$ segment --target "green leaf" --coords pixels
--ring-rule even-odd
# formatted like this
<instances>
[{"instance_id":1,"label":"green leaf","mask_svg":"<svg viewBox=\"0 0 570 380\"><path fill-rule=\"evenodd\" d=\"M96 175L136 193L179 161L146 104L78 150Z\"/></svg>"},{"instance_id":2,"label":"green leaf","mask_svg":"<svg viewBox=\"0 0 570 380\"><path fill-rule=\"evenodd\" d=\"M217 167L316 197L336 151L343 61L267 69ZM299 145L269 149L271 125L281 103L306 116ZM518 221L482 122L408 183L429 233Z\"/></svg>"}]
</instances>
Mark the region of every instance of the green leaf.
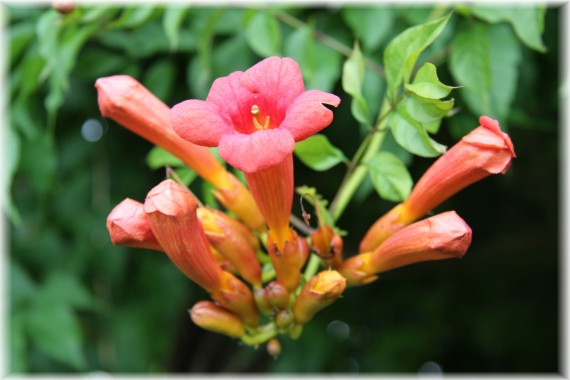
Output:
<instances>
[{"instance_id":1,"label":"green leaf","mask_svg":"<svg viewBox=\"0 0 570 380\"><path fill-rule=\"evenodd\" d=\"M152 5L136 5L138 6L133 6L126 9L122 12L120 18L113 22L112 27L117 28L135 28L140 26L146 23L153 15L156 9L156 7Z\"/></svg>"},{"instance_id":2,"label":"green leaf","mask_svg":"<svg viewBox=\"0 0 570 380\"><path fill-rule=\"evenodd\" d=\"M429 137L424 126L409 115L404 104L400 104L397 108L396 112L392 112L389 117L388 123L391 127L391 131L395 140L403 147L412 153L424 157L432 157L437 156L445 152L446 147L436 142Z\"/></svg>"},{"instance_id":3,"label":"green leaf","mask_svg":"<svg viewBox=\"0 0 570 380\"><path fill-rule=\"evenodd\" d=\"M431 123L436 121L447 115L453 107L454 103L453 99L445 101L424 98L414 95L413 95L405 99L405 104L408 114L421 123Z\"/></svg>"},{"instance_id":4,"label":"green leaf","mask_svg":"<svg viewBox=\"0 0 570 380\"><path fill-rule=\"evenodd\" d=\"M317 63L318 67L312 79L308 81L307 86L308 89L318 89L327 92L333 92L335 86L341 74L341 69L342 55L336 51L320 43L315 43L315 56L318 57Z\"/></svg>"},{"instance_id":5,"label":"green leaf","mask_svg":"<svg viewBox=\"0 0 570 380\"><path fill-rule=\"evenodd\" d=\"M217 45L216 49L213 50L212 56L213 76L218 77L225 76L234 71L244 71L251 67L255 60L254 54L249 49L242 33L234 36Z\"/></svg>"},{"instance_id":6,"label":"green leaf","mask_svg":"<svg viewBox=\"0 0 570 380\"><path fill-rule=\"evenodd\" d=\"M387 152L379 152L366 162L374 186L379 195L384 199L395 202L400 202L406 199L410 193L413 183L411 176L406 167L399 158L392 154Z\"/></svg>"},{"instance_id":7,"label":"green leaf","mask_svg":"<svg viewBox=\"0 0 570 380\"><path fill-rule=\"evenodd\" d=\"M371 51L378 49L381 44L391 31L394 20L393 8L385 6L379 6L369 7L360 6L356 7L342 8L341 15L345 21L363 44L365 49Z\"/></svg>"},{"instance_id":8,"label":"green leaf","mask_svg":"<svg viewBox=\"0 0 570 380\"><path fill-rule=\"evenodd\" d=\"M189 168L185 168L183 167L181 168L175 169L175 172L178 177L183 184L188 187L197 177L197 173L193 170Z\"/></svg>"},{"instance_id":9,"label":"green leaf","mask_svg":"<svg viewBox=\"0 0 570 380\"><path fill-rule=\"evenodd\" d=\"M368 125L370 124L368 106L365 99L362 95L362 88L365 75L365 63L364 58L360 50L358 43L355 42L351 55L345 62L343 66L342 82L343 90L352 96L351 110L355 119L361 123Z\"/></svg>"},{"instance_id":10,"label":"green leaf","mask_svg":"<svg viewBox=\"0 0 570 380\"><path fill-rule=\"evenodd\" d=\"M507 117L510 112L511 105L516 94L516 90L519 77L519 67L522 60L522 52L511 29L506 25L497 25L477 26L457 36L454 42L450 59L450 70L456 81L466 87L459 92L473 113L479 115L484 114L499 119Z\"/></svg>"},{"instance_id":11,"label":"green leaf","mask_svg":"<svg viewBox=\"0 0 570 380\"><path fill-rule=\"evenodd\" d=\"M246 40L253 51L257 54L263 57L267 57L275 55L281 55L281 32L279 23L269 14L264 12L258 12L251 18L247 24L245 32Z\"/></svg>"},{"instance_id":12,"label":"green leaf","mask_svg":"<svg viewBox=\"0 0 570 380\"><path fill-rule=\"evenodd\" d=\"M303 141L296 143L294 151L295 155L306 165L312 169L318 171L325 171L342 162L348 163L348 160L340 149L333 146L325 135L317 134Z\"/></svg>"},{"instance_id":13,"label":"green leaf","mask_svg":"<svg viewBox=\"0 0 570 380\"><path fill-rule=\"evenodd\" d=\"M24 268L20 265L18 263L12 262L10 266L9 278L10 300L13 304L13 308L17 309L19 304L24 304L30 301L36 293L37 287Z\"/></svg>"},{"instance_id":14,"label":"green leaf","mask_svg":"<svg viewBox=\"0 0 570 380\"><path fill-rule=\"evenodd\" d=\"M35 34L35 25L32 23L21 23L10 27L8 30L8 34L9 42L8 40L9 52L9 66L12 67L32 41Z\"/></svg>"},{"instance_id":15,"label":"green leaf","mask_svg":"<svg viewBox=\"0 0 570 380\"><path fill-rule=\"evenodd\" d=\"M412 27L407 29L392 40L386 48L384 52L384 64L386 76L386 80L388 85L387 92L389 98L394 99L397 93L399 85L403 82L408 83L415 64L419 56L424 49L431 44L444 28L451 15L451 13L446 16L430 22Z\"/></svg>"},{"instance_id":16,"label":"green leaf","mask_svg":"<svg viewBox=\"0 0 570 380\"><path fill-rule=\"evenodd\" d=\"M89 308L93 306L93 300L89 292L79 280L77 277L70 273L58 271L50 274L37 295L35 302L35 307L48 308L54 305L71 306L81 308Z\"/></svg>"},{"instance_id":17,"label":"green leaf","mask_svg":"<svg viewBox=\"0 0 570 380\"><path fill-rule=\"evenodd\" d=\"M415 94L424 98L435 99L441 99L449 95L453 87L442 84L438 78L435 65L428 62L426 62L417 72L411 84L406 84L405 88Z\"/></svg>"},{"instance_id":18,"label":"green leaf","mask_svg":"<svg viewBox=\"0 0 570 380\"><path fill-rule=\"evenodd\" d=\"M472 110L475 103L477 108L475 112L481 114L489 114L490 108L490 93L492 78L489 53L489 38L485 26L479 24L457 35L452 44L449 64L450 70L456 82L465 87L460 93L470 103Z\"/></svg>"},{"instance_id":19,"label":"green leaf","mask_svg":"<svg viewBox=\"0 0 570 380\"><path fill-rule=\"evenodd\" d=\"M81 345L81 335L78 321L71 309L69 307L60 305L51 305L51 306L40 308L33 308L27 311L25 315L25 326L31 341L37 348L50 357L67 364L78 370L86 369L86 362Z\"/></svg>"},{"instance_id":20,"label":"green leaf","mask_svg":"<svg viewBox=\"0 0 570 380\"><path fill-rule=\"evenodd\" d=\"M523 43L530 48L544 53L546 50L541 37L544 29L544 21L545 9L544 5L537 6L519 5L513 6L508 8L503 6L499 7L495 6L475 5L472 8L472 13L476 16L491 23L496 23L504 21L510 23L513 27L516 34Z\"/></svg>"},{"instance_id":21,"label":"green leaf","mask_svg":"<svg viewBox=\"0 0 570 380\"><path fill-rule=\"evenodd\" d=\"M312 22L296 30L289 34L284 47L285 55L294 59L299 65L305 82L309 82L312 81L317 71L316 62L316 42L314 39L314 27Z\"/></svg>"},{"instance_id":22,"label":"green leaf","mask_svg":"<svg viewBox=\"0 0 570 380\"><path fill-rule=\"evenodd\" d=\"M172 60L164 58L153 64L146 70L142 82L154 95L160 99L166 99L170 94L172 90L176 76L176 66Z\"/></svg>"},{"instance_id":23,"label":"green leaf","mask_svg":"<svg viewBox=\"0 0 570 380\"><path fill-rule=\"evenodd\" d=\"M146 157L146 162L149 167L154 170L160 168L167 166L178 167L184 167L185 165L181 160L165 150L157 146L154 146Z\"/></svg>"},{"instance_id":24,"label":"green leaf","mask_svg":"<svg viewBox=\"0 0 570 380\"><path fill-rule=\"evenodd\" d=\"M179 33L180 27L185 17L189 10L189 6L183 6L175 4L170 4L165 10L163 15L162 26L166 35L170 42L170 50L174 51L177 49L179 41Z\"/></svg>"},{"instance_id":25,"label":"green leaf","mask_svg":"<svg viewBox=\"0 0 570 380\"><path fill-rule=\"evenodd\" d=\"M516 95L519 78L520 65L522 61L521 45L517 41L511 29L506 25L501 25L494 25L489 28L489 37L490 45L489 56L492 76L491 93L491 111L490 115L499 119L504 119L511 113L511 106Z\"/></svg>"},{"instance_id":26,"label":"green leaf","mask_svg":"<svg viewBox=\"0 0 570 380\"><path fill-rule=\"evenodd\" d=\"M9 371L11 374L18 373L22 373L26 372L28 366L27 359L27 345L24 322L18 313L14 313L9 319L9 355Z\"/></svg>"}]
</instances>

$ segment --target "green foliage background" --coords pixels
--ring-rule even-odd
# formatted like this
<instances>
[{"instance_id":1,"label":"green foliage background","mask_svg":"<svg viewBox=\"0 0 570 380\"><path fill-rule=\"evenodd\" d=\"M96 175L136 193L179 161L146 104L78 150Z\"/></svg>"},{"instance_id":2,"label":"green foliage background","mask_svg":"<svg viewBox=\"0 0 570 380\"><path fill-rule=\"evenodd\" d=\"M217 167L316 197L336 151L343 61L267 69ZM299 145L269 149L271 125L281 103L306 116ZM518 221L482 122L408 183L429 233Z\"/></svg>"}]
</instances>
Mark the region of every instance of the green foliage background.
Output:
<instances>
[{"instance_id":1,"label":"green foliage background","mask_svg":"<svg viewBox=\"0 0 570 380\"><path fill-rule=\"evenodd\" d=\"M390 120L392 133L387 134L381 153L368 162L371 170L337 224L345 231L345 253L353 253L368 226L407 192L432 161L441 144L450 146L476 125L479 114L497 118L512 137L518 157L506 176L494 176L461 192L437 209L457 211L473 228L473 244L462 261L426 263L389 272L371 285L354 289L311 321L298 341L283 341L283 354L274 361L261 349L246 348L231 339L200 330L190 322L186 310L206 294L183 277L162 254L110 245L104 219L115 204L127 197L143 200L148 190L164 177L164 169L149 169L145 159L152 145L100 116L94 83L99 76L131 74L170 106L189 98L205 99L212 80L236 70L244 70L269 55L288 55L299 61L307 87L337 93L343 100L324 136L296 148L296 185L314 186L327 199L332 199L344 173L347 157L352 157L379 114L383 94L395 91L385 84L405 63L384 62L388 44L406 28L438 19L452 11L450 6L287 7L251 8L198 7L186 5L80 6L65 16L48 7L12 4L4 7L7 18L9 126L5 131L8 184L5 212L10 224L8 350L10 373L69 372L157 373L162 372L315 372L414 373L434 361L446 372L555 372L559 371L558 234L559 21L557 8L510 5L501 8L458 5L442 31L417 58L416 71L426 62L434 64L442 84L462 87L451 92L457 114L438 123L412 122L416 130L402 146L405 116L414 103ZM103 124L103 137L94 143L82 138L81 127L90 118ZM191 187L207 199L208 186L196 179Z\"/></svg>"}]
</instances>

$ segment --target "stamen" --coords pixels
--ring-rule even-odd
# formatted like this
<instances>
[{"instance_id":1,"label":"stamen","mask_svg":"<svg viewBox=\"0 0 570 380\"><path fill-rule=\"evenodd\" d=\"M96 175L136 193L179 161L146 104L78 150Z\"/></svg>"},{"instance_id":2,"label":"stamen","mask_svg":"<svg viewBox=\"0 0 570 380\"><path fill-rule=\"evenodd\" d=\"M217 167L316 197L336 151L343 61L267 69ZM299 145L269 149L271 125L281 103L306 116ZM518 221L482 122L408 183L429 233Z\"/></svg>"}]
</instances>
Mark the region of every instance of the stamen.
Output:
<instances>
[{"instance_id":1,"label":"stamen","mask_svg":"<svg viewBox=\"0 0 570 380\"><path fill-rule=\"evenodd\" d=\"M258 118L260 111L258 106L254 104L251 108L251 112L253 116L253 121L254 125L257 130L265 130L269 128L270 117L268 116L265 117L263 125L259 122Z\"/></svg>"}]
</instances>

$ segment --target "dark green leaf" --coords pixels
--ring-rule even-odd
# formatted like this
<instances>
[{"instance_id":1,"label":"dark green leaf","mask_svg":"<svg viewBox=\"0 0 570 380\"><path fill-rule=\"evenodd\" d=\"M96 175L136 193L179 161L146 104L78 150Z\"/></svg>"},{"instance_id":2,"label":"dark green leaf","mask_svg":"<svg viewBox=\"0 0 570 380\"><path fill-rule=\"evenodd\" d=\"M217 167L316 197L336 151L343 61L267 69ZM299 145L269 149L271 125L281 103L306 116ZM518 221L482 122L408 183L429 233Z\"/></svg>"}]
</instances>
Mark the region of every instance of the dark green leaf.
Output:
<instances>
[{"instance_id":1,"label":"dark green leaf","mask_svg":"<svg viewBox=\"0 0 570 380\"><path fill-rule=\"evenodd\" d=\"M281 32L279 23L268 13L262 12L258 12L251 18L247 24L245 32L246 39L251 49L257 54L263 57L268 57L274 55L280 55L281 49Z\"/></svg>"},{"instance_id":2,"label":"dark green leaf","mask_svg":"<svg viewBox=\"0 0 570 380\"><path fill-rule=\"evenodd\" d=\"M314 39L314 28L312 24L307 24L301 28L294 30L287 38L284 49L286 55L294 59L299 65L305 82L309 82L312 81L317 71L316 62L316 46L317 42Z\"/></svg>"},{"instance_id":3,"label":"dark green leaf","mask_svg":"<svg viewBox=\"0 0 570 380\"><path fill-rule=\"evenodd\" d=\"M168 97L172 90L176 76L176 65L169 59L161 59L146 70L142 82L154 95L160 99L165 99Z\"/></svg>"},{"instance_id":4,"label":"dark green leaf","mask_svg":"<svg viewBox=\"0 0 570 380\"><path fill-rule=\"evenodd\" d=\"M379 195L384 199L395 202L401 202L407 198L411 190L413 183L412 179L405 165L393 154L386 152L379 152L366 162L374 186Z\"/></svg>"},{"instance_id":5,"label":"dark green leaf","mask_svg":"<svg viewBox=\"0 0 570 380\"><path fill-rule=\"evenodd\" d=\"M321 134L317 134L303 141L296 143L294 151L295 155L306 165L312 169L318 171L325 171L342 162L348 162L348 160L345 156L342 151L332 145L326 136Z\"/></svg>"},{"instance_id":6,"label":"dark green leaf","mask_svg":"<svg viewBox=\"0 0 570 380\"><path fill-rule=\"evenodd\" d=\"M491 105L490 102L490 92L492 80L489 52L489 40L487 30L483 25L477 25L457 35L453 41L449 64L451 72L454 78L460 85L464 86L460 93L470 104L473 111L480 114L489 114Z\"/></svg>"},{"instance_id":7,"label":"dark green leaf","mask_svg":"<svg viewBox=\"0 0 570 380\"><path fill-rule=\"evenodd\" d=\"M498 7L496 6L474 5L471 10L476 16L491 23L495 23L503 21L508 22L512 25L517 35L522 42L529 47L540 52L546 52L546 48L543 43L541 36L544 26L544 14L545 6L515 5L507 8L503 6Z\"/></svg>"},{"instance_id":8,"label":"dark green leaf","mask_svg":"<svg viewBox=\"0 0 570 380\"><path fill-rule=\"evenodd\" d=\"M386 80L388 85L387 93L390 99L394 99L399 86L402 82L408 83L415 64L419 56L424 49L432 43L445 27L451 15L451 14L439 19L423 24L414 26L407 29L391 41L384 51L384 64L386 76Z\"/></svg>"},{"instance_id":9,"label":"dark green leaf","mask_svg":"<svg viewBox=\"0 0 570 380\"><path fill-rule=\"evenodd\" d=\"M60 305L54 305L44 308L33 308L27 311L25 315L25 326L32 343L40 350L47 355L53 358L69 365L79 370L84 369L86 365L85 359L81 345L81 335L78 321L71 309L69 307Z\"/></svg>"},{"instance_id":10,"label":"dark green leaf","mask_svg":"<svg viewBox=\"0 0 570 380\"><path fill-rule=\"evenodd\" d=\"M37 287L24 268L17 263L12 262L10 266L9 278L10 298L14 308L17 309L19 305L30 301L36 293Z\"/></svg>"},{"instance_id":11,"label":"dark green leaf","mask_svg":"<svg viewBox=\"0 0 570 380\"><path fill-rule=\"evenodd\" d=\"M436 68L433 64L426 62L418 71L414 77L413 82L405 85L405 88L415 94L424 98L435 99L441 99L449 95L453 87L442 84L439 80L437 75Z\"/></svg>"},{"instance_id":12,"label":"dark green leaf","mask_svg":"<svg viewBox=\"0 0 570 380\"><path fill-rule=\"evenodd\" d=\"M8 45L10 50L9 59L10 59L9 64L11 68L23 53L35 36L35 32L34 23L25 23L21 23L10 27L8 31L8 39L9 37Z\"/></svg>"},{"instance_id":13,"label":"dark green leaf","mask_svg":"<svg viewBox=\"0 0 570 380\"><path fill-rule=\"evenodd\" d=\"M332 92L336 83L341 75L341 67L342 57L340 53L320 43L316 43L315 48L315 56L318 57L318 69L316 69L313 77L307 84L307 89L317 89L328 92Z\"/></svg>"},{"instance_id":14,"label":"dark green leaf","mask_svg":"<svg viewBox=\"0 0 570 380\"><path fill-rule=\"evenodd\" d=\"M167 6L164 12L162 23L163 28L166 35L170 42L170 50L176 50L178 46L179 40L179 33L180 27L185 17L189 10L188 6L179 5L175 4L171 4Z\"/></svg>"},{"instance_id":15,"label":"dark green leaf","mask_svg":"<svg viewBox=\"0 0 570 380\"><path fill-rule=\"evenodd\" d=\"M391 131L396 141L403 147L412 153L424 157L432 157L437 156L445 152L446 147L431 139L423 126L409 115L404 104L400 104L397 109L397 112L392 112L389 117L388 123L391 127Z\"/></svg>"},{"instance_id":16,"label":"dark green leaf","mask_svg":"<svg viewBox=\"0 0 570 380\"><path fill-rule=\"evenodd\" d=\"M342 9L341 14L343 18L357 36L360 41L362 41L364 48L368 51L376 50L388 35L391 31L394 19L393 8L385 6L380 6L368 7L361 6L357 7L349 7Z\"/></svg>"},{"instance_id":17,"label":"dark green leaf","mask_svg":"<svg viewBox=\"0 0 570 380\"><path fill-rule=\"evenodd\" d=\"M184 163L178 158L173 155L160 147L155 146L150 151L146 158L147 165L152 169L156 169L161 168L166 166L179 167L185 167Z\"/></svg>"},{"instance_id":18,"label":"dark green leaf","mask_svg":"<svg viewBox=\"0 0 570 380\"><path fill-rule=\"evenodd\" d=\"M248 47L243 34L237 34L236 36L232 37L217 45L212 54L213 76L218 77L225 76L234 71L244 71L253 65L255 57Z\"/></svg>"},{"instance_id":19,"label":"dark green leaf","mask_svg":"<svg viewBox=\"0 0 570 380\"><path fill-rule=\"evenodd\" d=\"M358 43L355 43L351 56L346 60L343 66L342 82L343 90L352 96L351 110L355 119L361 123L368 125L370 124L370 117L367 103L365 99L362 95L362 88L365 75L365 63L364 58L360 50Z\"/></svg>"},{"instance_id":20,"label":"dark green leaf","mask_svg":"<svg viewBox=\"0 0 570 380\"><path fill-rule=\"evenodd\" d=\"M50 274L37 295L35 306L42 308L49 308L56 305L77 307L78 308L88 308L93 306L93 299L88 291L77 277L70 273L61 271L57 271Z\"/></svg>"}]
</instances>

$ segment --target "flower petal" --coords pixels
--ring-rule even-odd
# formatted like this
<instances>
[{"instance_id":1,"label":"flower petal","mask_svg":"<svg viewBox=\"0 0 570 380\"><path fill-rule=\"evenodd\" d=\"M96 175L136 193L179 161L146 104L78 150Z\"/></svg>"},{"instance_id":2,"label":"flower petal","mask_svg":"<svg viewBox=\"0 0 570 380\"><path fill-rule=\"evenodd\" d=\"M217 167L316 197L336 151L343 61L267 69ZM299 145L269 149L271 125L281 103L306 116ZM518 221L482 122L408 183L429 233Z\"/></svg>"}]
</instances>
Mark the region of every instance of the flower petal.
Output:
<instances>
[{"instance_id":1,"label":"flower petal","mask_svg":"<svg viewBox=\"0 0 570 380\"><path fill-rule=\"evenodd\" d=\"M250 173L266 169L279 163L289 154L291 154L294 148L294 139L288 131L280 130L263 130L255 132L249 135L241 134L222 135L219 146L219 154L224 160L237 169Z\"/></svg>"},{"instance_id":2,"label":"flower petal","mask_svg":"<svg viewBox=\"0 0 570 380\"><path fill-rule=\"evenodd\" d=\"M340 102L340 98L335 95L317 90L309 90L297 97L287 111L286 116L279 128L288 130L293 136L296 142L304 140L328 126L332 122L333 116L333 112L322 104L327 104L336 107Z\"/></svg>"},{"instance_id":3,"label":"flower petal","mask_svg":"<svg viewBox=\"0 0 570 380\"><path fill-rule=\"evenodd\" d=\"M218 145L220 139L223 134L233 131L230 124L224 118L215 104L198 100L188 100L174 106L170 112L170 117L172 126L176 133L186 140L198 145L213 147Z\"/></svg>"},{"instance_id":4,"label":"flower petal","mask_svg":"<svg viewBox=\"0 0 570 380\"><path fill-rule=\"evenodd\" d=\"M240 79L244 73L239 71L233 73L228 76L216 79L213 83L206 100L208 102L217 105L220 113L231 119L231 123L234 129L239 132L248 134L255 131L252 120L251 108L255 101L255 97L249 90L242 86Z\"/></svg>"},{"instance_id":5,"label":"flower petal","mask_svg":"<svg viewBox=\"0 0 570 380\"><path fill-rule=\"evenodd\" d=\"M241 84L256 96L255 103L260 109L262 114L270 116L272 125L277 126L281 123L289 106L304 90L303 78L298 64L293 59L289 58L270 57L249 68L241 78Z\"/></svg>"}]
</instances>

